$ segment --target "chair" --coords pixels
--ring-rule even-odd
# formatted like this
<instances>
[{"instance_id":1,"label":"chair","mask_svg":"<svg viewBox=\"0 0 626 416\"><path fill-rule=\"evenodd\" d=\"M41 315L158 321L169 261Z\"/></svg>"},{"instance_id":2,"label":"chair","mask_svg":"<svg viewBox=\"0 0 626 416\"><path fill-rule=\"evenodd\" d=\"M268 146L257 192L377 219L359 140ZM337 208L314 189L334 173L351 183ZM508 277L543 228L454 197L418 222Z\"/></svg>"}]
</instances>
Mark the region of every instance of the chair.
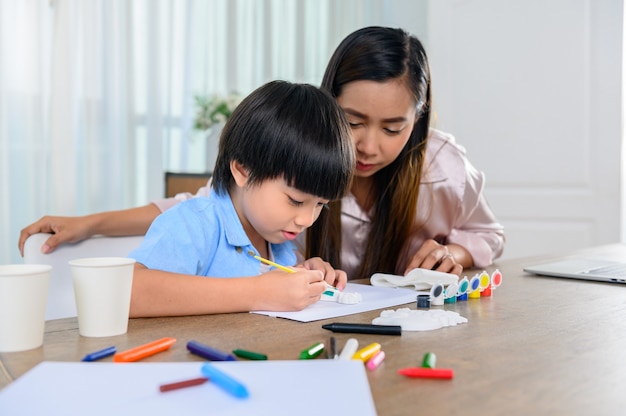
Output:
<instances>
[{"instance_id":1,"label":"chair","mask_svg":"<svg viewBox=\"0 0 626 416\"><path fill-rule=\"evenodd\" d=\"M165 197L173 197L178 194L184 192L188 192L194 194L198 191L199 188L207 185L207 181L211 178L212 174L211 172L199 173L187 173L165 172Z\"/></svg>"},{"instance_id":2,"label":"chair","mask_svg":"<svg viewBox=\"0 0 626 416\"><path fill-rule=\"evenodd\" d=\"M51 271L46 312L46 320L77 316L72 279L69 261L74 259L92 257L125 257L142 242L143 236L112 237L98 236L76 243L62 244L51 253L45 255L41 251L41 247L51 235L46 233L32 234L26 241L24 249L24 264L45 264L53 266Z\"/></svg>"}]
</instances>

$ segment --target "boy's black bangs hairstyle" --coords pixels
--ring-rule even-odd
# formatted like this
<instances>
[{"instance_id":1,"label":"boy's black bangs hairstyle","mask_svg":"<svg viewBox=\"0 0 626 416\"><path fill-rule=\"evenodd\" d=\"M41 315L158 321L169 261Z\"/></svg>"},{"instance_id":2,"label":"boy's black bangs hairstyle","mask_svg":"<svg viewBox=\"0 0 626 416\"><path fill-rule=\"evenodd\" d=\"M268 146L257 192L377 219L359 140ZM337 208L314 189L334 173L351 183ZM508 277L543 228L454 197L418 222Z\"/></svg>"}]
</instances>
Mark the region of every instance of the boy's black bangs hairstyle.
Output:
<instances>
[{"instance_id":1,"label":"boy's black bangs hairstyle","mask_svg":"<svg viewBox=\"0 0 626 416\"><path fill-rule=\"evenodd\" d=\"M241 102L228 120L222 133L214 176L215 189L219 192L227 191L234 182L230 170L230 162L235 159L248 170L250 185L259 184L268 179L284 178L287 184L303 192L331 200L339 199L345 195L351 182L355 164L355 157L348 123L341 109L332 96L316 87L306 84L295 84L283 81L273 81L257 89Z\"/></svg>"}]
</instances>

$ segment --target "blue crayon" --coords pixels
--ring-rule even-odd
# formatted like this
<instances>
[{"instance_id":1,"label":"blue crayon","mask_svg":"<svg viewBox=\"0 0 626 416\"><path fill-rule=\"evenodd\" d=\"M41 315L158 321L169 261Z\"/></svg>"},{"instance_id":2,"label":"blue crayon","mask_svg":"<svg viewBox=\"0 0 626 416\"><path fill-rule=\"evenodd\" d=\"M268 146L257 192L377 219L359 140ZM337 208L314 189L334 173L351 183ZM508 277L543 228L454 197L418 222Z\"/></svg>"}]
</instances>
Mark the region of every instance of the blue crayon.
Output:
<instances>
[{"instance_id":1,"label":"blue crayon","mask_svg":"<svg viewBox=\"0 0 626 416\"><path fill-rule=\"evenodd\" d=\"M187 344L187 349L191 352L204 358L213 361L236 361L236 357L233 355L208 346L196 341L191 340Z\"/></svg>"},{"instance_id":2,"label":"blue crayon","mask_svg":"<svg viewBox=\"0 0 626 416\"><path fill-rule=\"evenodd\" d=\"M116 353L116 346L113 346L91 353L88 354L81 360L85 362L90 362L98 360L114 354Z\"/></svg>"},{"instance_id":3,"label":"blue crayon","mask_svg":"<svg viewBox=\"0 0 626 416\"><path fill-rule=\"evenodd\" d=\"M245 398L249 397L249 393L246 387L241 383L225 373L219 370L210 363L205 363L201 369L202 374L210 380L210 382L216 385L228 393L238 398Z\"/></svg>"}]
</instances>

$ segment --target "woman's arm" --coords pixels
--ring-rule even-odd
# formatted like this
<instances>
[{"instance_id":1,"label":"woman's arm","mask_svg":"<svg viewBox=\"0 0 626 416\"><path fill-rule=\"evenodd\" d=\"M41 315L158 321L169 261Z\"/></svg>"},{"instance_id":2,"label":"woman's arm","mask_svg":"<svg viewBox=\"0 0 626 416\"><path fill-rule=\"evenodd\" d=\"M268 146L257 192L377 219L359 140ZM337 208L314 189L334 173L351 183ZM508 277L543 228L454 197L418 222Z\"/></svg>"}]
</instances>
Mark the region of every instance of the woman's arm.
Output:
<instances>
[{"instance_id":1,"label":"woman's arm","mask_svg":"<svg viewBox=\"0 0 626 416\"><path fill-rule=\"evenodd\" d=\"M419 197L426 200L420 208L430 213L422 230L427 230L426 239L416 250L408 264L407 271L416 267L432 268L436 265L436 270L457 273L461 272L460 268L476 267L481 268L490 265L502 252L505 240L503 227L497 220L484 195L485 175L474 167L465 155L465 150L456 144L453 137L434 130L427 149L431 193L426 189Z\"/></svg>"},{"instance_id":2,"label":"woman's arm","mask_svg":"<svg viewBox=\"0 0 626 416\"><path fill-rule=\"evenodd\" d=\"M483 173L475 169L470 163L466 161L466 175L465 190L460 202L459 208L452 229L445 239L445 244L454 244L465 248L472 257L472 267L483 268L489 266L498 257L502 254L505 241L504 228L498 221L488 203L484 194L485 178Z\"/></svg>"},{"instance_id":3,"label":"woman's arm","mask_svg":"<svg viewBox=\"0 0 626 416\"><path fill-rule=\"evenodd\" d=\"M115 211L110 211L83 216L74 217L46 216L21 230L18 245L22 257L26 239L31 235L38 233L49 233L53 234L42 247L43 253L51 253L59 244L80 241L96 235L118 236L133 235L144 235L152 222L161 212L154 203L140 207Z\"/></svg>"},{"instance_id":4,"label":"woman's arm","mask_svg":"<svg viewBox=\"0 0 626 416\"><path fill-rule=\"evenodd\" d=\"M173 197L156 200L146 206L115 211L110 211L78 217L45 216L21 230L18 245L22 257L26 239L31 235L37 233L54 233L41 248L44 253L51 253L59 244L77 242L91 237L95 235L120 236L133 235L144 235L155 218L161 213L183 201L200 196L207 196L211 186L211 180L209 179L206 186L199 188L196 194L186 193L181 193Z\"/></svg>"}]
</instances>

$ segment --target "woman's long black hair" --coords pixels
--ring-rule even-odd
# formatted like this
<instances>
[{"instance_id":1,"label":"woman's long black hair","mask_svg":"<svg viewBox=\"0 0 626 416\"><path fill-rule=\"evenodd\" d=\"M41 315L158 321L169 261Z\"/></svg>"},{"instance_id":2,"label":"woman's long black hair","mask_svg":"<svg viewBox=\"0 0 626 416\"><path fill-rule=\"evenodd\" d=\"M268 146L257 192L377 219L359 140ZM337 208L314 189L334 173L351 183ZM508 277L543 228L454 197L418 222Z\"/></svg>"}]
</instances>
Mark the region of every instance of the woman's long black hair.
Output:
<instances>
[{"instance_id":1,"label":"woman's long black hair","mask_svg":"<svg viewBox=\"0 0 626 416\"><path fill-rule=\"evenodd\" d=\"M426 141L429 131L431 98L430 71L426 53L420 41L403 30L383 27L365 27L347 36L338 47L331 58L323 78L322 87L336 97L340 96L345 85L358 80L367 80L381 82L396 79L401 80L414 96L417 120L410 137L397 159L374 176L375 210L364 256L357 274L349 278L365 278L376 272L402 273L407 254L407 242L415 225L415 216ZM309 230L307 237L307 257L320 256L337 268L341 268L341 205L339 200L330 207Z\"/></svg>"}]
</instances>

